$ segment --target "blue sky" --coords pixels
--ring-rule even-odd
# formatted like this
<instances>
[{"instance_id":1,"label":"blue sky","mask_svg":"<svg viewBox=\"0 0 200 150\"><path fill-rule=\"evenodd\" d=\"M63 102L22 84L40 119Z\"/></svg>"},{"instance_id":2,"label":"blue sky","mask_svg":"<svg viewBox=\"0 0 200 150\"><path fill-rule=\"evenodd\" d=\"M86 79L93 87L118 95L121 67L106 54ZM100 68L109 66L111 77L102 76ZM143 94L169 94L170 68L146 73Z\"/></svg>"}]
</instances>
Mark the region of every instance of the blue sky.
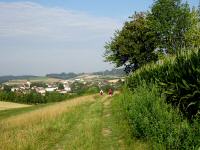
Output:
<instances>
[{"instance_id":1,"label":"blue sky","mask_svg":"<svg viewBox=\"0 0 200 150\"><path fill-rule=\"evenodd\" d=\"M152 0L140 0L142 1L134 0L30 0L29 2L39 3L40 4L44 6L53 7L57 7L67 9L82 11L96 16L106 16L118 18L121 17L127 17L127 15L131 15L134 11L139 11L148 9L151 4L152 4ZM21 2L21 0L6 0L6 2Z\"/></svg>"},{"instance_id":2,"label":"blue sky","mask_svg":"<svg viewBox=\"0 0 200 150\"><path fill-rule=\"evenodd\" d=\"M103 61L104 45L106 41L108 41L113 34L115 30L120 28L125 20L136 11L144 11L150 8L154 0L145 0L141 1L135 0L73 0L31 0L27 1L17 0L0 0L0 69L1 67L0 75L9 75L7 74L18 75L30 74L39 75L44 75L48 73L71 72L90 72L108 69L112 68L113 66ZM198 0L190 0L189 3L193 6L198 6Z\"/></svg>"},{"instance_id":3,"label":"blue sky","mask_svg":"<svg viewBox=\"0 0 200 150\"><path fill-rule=\"evenodd\" d=\"M154 0L29 0L29 2L32 2L40 4L44 6L53 7L59 7L59 8L75 10L82 11L91 14L95 16L102 16L118 18L118 19L121 18L129 16L135 11L142 11L146 10L150 8ZM198 6L199 0L188 0L191 6ZM4 2L21 2L24 0L7 0L5 1L3 0ZM1 0L0 1L1 2L2 0Z\"/></svg>"}]
</instances>

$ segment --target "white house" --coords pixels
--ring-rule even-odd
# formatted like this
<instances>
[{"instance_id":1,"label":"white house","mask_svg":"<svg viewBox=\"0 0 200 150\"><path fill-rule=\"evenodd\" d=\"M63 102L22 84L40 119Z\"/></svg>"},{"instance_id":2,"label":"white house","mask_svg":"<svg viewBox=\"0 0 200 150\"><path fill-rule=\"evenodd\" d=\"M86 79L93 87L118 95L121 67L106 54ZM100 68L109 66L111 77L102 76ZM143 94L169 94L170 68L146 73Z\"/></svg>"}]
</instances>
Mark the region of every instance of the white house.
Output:
<instances>
[{"instance_id":1,"label":"white house","mask_svg":"<svg viewBox=\"0 0 200 150\"><path fill-rule=\"evenodd\" d=\"M60 94L66 94L68 92L66 91L59 91Z\"/></svg>"},{"instance_id":2,"label":"white house","mask_svg":"<svg viewBox=\"0 0 200 150\"><path fill-rule=\"evenodd\" d=\"M70 90L72 89L68 86L64 86L64 90L68 92L72 91Z\"/></svg>"},{"instance_id":3,"label":"white house","mask_svg":"<svg viewBox=\"0 0 200 150\"><path fill-rule=\"evenodd\" d=\"M58 89L56 86L56 88L54 87L49 87L44 89L48 92L52 92Z\"/></svg>"},{"instance_id":4,"label":"white house","mask_svg":"<svg viewBox=\"0 0 200 150\"><path fill-rule=\"evenodd\" d=\"M43 94L43 96L46 92L44 88L42 87L36 87L35 89L37 93Z\"/></svg>"},{"instance_id":5,"label":"white house","mask_svg":"<svg viewBox=\"0 0 200 150\"><path fill-rule=\"evenodd\" d=\"M31 82L27 81L27 83L26 83L30 89L31 85Z\"/></svg>"},{"instance_id":6,"label":"white house","mask_svg":"<svg viewBox=\"0 0 200 150\"><path fill-rule=\"evenodd\" d=\"M10 91L14 92L19 90L19 88L16 88L14 87L10 89L12 90Z\"/></svg>"}]
</instances>

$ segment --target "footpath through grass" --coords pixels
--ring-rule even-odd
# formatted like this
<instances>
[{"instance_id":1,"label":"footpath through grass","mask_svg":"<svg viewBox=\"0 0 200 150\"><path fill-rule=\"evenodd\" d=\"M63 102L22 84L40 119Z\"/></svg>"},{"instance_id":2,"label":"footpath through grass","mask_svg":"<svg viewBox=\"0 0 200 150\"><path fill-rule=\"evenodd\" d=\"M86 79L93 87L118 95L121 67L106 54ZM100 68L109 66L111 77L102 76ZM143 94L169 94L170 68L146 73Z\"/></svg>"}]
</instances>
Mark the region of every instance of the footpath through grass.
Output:
<instances>
[{"instance_id":1,"label":"footpath through grass","mask_svg":"<svg viewBox=\"0 0 200 150\"><path fill-rule=\"evenodd\" d=\"M0 119L0 149L17 150L29 149L32 150L45 150L50 149L55 150L59 149L60 150L64 149L69 150L99 150L122 149L146 149L146 145L142 144L139 142L134 142L130 137L127 123L123 119L119 104L114 97L103 96L103 97L93 95L91 96L85 96L77 98L45 107L42 107L28 112L24 112L20 114L13 116L8 116L4 118Z\"/></svg>"}]
</instances>

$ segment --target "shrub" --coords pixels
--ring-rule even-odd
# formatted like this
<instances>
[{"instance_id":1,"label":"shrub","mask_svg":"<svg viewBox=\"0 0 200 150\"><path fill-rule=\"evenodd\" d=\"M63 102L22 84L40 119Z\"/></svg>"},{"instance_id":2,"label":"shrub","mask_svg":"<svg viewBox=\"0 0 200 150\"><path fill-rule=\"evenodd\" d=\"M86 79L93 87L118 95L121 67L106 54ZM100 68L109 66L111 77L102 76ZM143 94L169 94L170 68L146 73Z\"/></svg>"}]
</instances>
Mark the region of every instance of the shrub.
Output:
<instances>
[{"instance_id":1,"label":"shrub","mask_svg":"<svg viewBox=\"0 0 200 150\"><path fill-rule=\"evenodd\" d=\"M133 136L141 139L145 139L151 143L152 143L152 149L197 149L200 145L200 122L197 120L190 124L179 112L178 110L173 109L170 105L166 104L163 97L159 94L159 91L155 85L147 87L147 85L143 85L139 86L135 89L133 93L126 89L124 91L122 97L121 95L122 107L123 107L129 123L131 130Z\"/></svg>"},{"instance_id":2,"label":"shrub","mask_svg":"<svg viewBox=\"0 0 200 150\"><path fill-rule=\"evenodd\" d=\"M132 74L127 78L127 84L130 89L133 90L139 85L141 85L144 81L148 84L157 83L162 91L166 96L167 102L180 109L186 117L187 116L190 120L198 113L200 107L200 54L200 50L195 50L191 51L182 52L176 56L166 58L162 61L155 63L150 64L143 67Z\"/></svg>"}]
</instances>

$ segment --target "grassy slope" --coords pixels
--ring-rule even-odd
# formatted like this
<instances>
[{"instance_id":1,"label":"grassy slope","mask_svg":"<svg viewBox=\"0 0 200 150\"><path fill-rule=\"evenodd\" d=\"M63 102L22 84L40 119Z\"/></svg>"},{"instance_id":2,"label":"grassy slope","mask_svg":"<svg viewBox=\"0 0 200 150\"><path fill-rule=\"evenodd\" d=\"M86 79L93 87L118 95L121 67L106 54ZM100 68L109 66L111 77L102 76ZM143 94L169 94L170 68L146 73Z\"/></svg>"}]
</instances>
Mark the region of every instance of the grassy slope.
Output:
<instances>
[{"instance_id":1,"label":"grassy slope","mask_svg":"<svg viewBox=\"0 0 200 150\"><path fill-rule=\"evenodd\" d=\"M120 106L118 102L107 96L102 97L96 96L84 96L69 101L58 103L45 107L37 108L30 108L26 110L16 110L20 114L14 116L9 117L9 112L3 120L3 116L0 121L0 135L1 139L0 144L0 149L35 149L81 149L85 150L112 149L146 149L145 145L138 142L133 142L129 133L127 122L123 121L123 115L120 110ZM13 114L15 110L11 110L10 114Z\"/></svg>"}]
</instances>

